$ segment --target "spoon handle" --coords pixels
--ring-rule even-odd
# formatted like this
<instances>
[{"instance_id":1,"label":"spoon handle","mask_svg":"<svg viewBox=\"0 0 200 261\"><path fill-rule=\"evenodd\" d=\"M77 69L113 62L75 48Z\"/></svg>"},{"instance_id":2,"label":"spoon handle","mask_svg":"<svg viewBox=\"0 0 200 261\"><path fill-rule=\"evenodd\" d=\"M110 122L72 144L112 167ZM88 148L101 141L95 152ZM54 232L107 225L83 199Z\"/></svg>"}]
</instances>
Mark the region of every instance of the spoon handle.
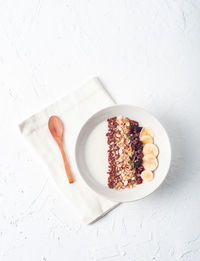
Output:
<instances>
[{"instance_id":1,"label":"spoon handle","mask_svg":"<svg viewBox=\"0 0 200 261\"><path fill-rule=\"evenodd\" d=\"M58 145L60 149L64 163L65 168L66 172L69 182L69 183L73 183L73 178L70 168L69 163L66 156L63 146L63 144L59 142Z\"/></svg>"}]
</instances>

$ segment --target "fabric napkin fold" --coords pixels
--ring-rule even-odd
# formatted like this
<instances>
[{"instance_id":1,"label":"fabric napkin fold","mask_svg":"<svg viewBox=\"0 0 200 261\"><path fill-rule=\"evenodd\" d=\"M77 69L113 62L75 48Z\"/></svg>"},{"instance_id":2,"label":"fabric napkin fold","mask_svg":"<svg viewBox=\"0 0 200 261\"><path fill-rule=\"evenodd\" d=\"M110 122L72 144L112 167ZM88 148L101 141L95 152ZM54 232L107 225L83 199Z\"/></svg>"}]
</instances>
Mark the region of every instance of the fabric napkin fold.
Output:
<instances>
[{"instance_id":1,"label":"fabric napkin fold","mask_svg":"<svg viewBox=\"0 0 200 261\"><path fill-rule=\"evenodd\" d=\"M49 169L49 173L53 178L58 188L66 200L67 207L74 207L77 214L85 223L89 224L99 219L113 208L119 204L108 200L99 195L89 188L81 178L75 162L75 145L76 139L81 127L88 118L98 111L114 104L113 100L103 87L101 83L97 78L94 78L80 88L71 93L65 97L24 121L19 126L21 132L34 147ZM58 147L51 135L48 128L48 120L51 115L58 115L63 122L64 126L64 138L63 143L75 181L73 184L69 184L66 175L61 155Z\"/></svg>"}]
</instances>

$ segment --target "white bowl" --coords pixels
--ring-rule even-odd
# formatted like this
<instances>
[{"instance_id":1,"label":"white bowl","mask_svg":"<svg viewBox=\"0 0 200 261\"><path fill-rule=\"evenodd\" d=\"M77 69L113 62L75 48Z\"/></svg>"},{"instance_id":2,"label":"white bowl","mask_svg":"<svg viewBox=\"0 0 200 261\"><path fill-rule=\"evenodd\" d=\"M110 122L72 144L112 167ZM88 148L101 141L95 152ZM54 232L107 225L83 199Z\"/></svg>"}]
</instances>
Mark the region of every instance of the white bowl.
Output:
<instances>
[{"instance_id":1,"label":"white bowl","mask_svg":"<svg viewBox=\"0 0 200 261\"><path fill-rule=\"evenodd\" d=\"M171 148L168 136L164 128L156 118L148 112L141 108L130 105L116 105L104 109L98 112L88 119L88 120L81 129L76 142L76 162L81 176L88 186L96 192L105 197L113 201L122 202L138 200L150 194L159 187L166 177L170 166L171 158ZM108 188L107 184L108 174L107 175L108 167L108 155L107 151L108 149L106 133L107 133L107 119L115 116L119 116L121 115L127 117L133 120L138 121L140 126L149 127L154 131L154 143L158 146L159 150L158 159L159 163L158 167L155 171L154 179L149 182L145 182L130 189L120 190L119 191Z\"/></svg>"}]
</instances>

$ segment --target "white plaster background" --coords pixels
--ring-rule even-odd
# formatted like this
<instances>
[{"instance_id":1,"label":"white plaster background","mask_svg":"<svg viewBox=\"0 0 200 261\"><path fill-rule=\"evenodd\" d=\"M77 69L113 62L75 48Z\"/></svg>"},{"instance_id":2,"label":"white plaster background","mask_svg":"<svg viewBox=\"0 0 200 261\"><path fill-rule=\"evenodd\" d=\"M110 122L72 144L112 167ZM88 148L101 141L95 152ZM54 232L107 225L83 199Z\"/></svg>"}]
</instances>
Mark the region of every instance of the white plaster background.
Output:
<instances>
[{"instance_id":1,"label":"white plaster background","mask_svg":"<svg viewBox=\"0 0 200 261\"><path fill-rule=\"evenodd\" d=\"M137 261L159 260L164 261L200 261L200 253L200 119L200 1L190 0L120 0L81 0L0 0L0 117L1 121L0 138L0 261L74 261L78 260ZM165 126L170 136L173 150L172 168L164 184L152 195L140 201L121 205L97 223L87 227L68 213L63 200L56 191L46 169L37 157L27 147L17 128L17 123L84 83L94 76L99 76L110 93L118 103L128 103L142 106L157 116Z\"/></svg>"}]
</instances>

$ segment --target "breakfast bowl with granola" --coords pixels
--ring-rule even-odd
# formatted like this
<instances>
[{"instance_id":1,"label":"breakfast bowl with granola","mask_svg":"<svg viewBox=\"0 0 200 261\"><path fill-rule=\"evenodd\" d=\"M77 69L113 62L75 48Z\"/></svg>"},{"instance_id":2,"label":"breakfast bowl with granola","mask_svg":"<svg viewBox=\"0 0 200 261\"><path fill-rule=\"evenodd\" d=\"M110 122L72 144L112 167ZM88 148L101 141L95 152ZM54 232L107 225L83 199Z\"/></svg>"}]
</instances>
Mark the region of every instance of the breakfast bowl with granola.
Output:
<instances>
[{"instance_id":1,"label":"breakfast bowl with granola","mask_svg":"<svg viewBox=\"0 0 200 261\"><path fill-rule=\"evenodd\" d=\"M104 109L93 115L84 125L81 129L76 144L76 162L81 176L88 186L96 192L109 199L118 202L131 201L140 199L150 194L158 188L164 180L167 175L170 166L171 158L171 149L168 136L164 128L156 118L144 109L130 105L116 105Z\"/></svg>"}]
</instances>

